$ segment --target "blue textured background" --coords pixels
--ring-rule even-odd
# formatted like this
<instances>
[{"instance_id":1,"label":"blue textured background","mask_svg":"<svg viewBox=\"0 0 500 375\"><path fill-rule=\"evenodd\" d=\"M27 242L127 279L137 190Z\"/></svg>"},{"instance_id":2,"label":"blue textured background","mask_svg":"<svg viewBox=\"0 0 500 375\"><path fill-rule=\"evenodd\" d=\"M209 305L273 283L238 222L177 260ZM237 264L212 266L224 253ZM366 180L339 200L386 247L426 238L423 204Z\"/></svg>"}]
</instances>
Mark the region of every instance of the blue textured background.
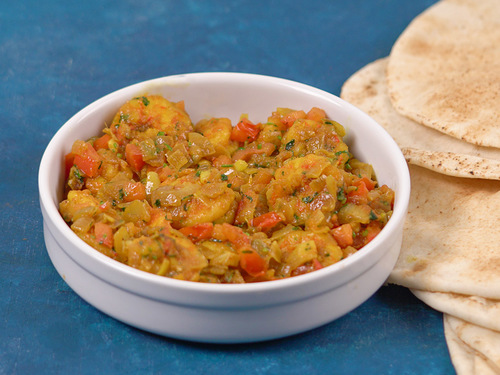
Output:
<instances>
[{"instance_id":1,"label":"blue textured background","mask_svg":"<svg viewBox=\"0 0 500 375\"><path fill-rule=\"evenodd\" d=\"M177 73L208 71L232 71L266 74L306 83L338 95L342 84L349 76L369 62L388 55L395 40L412 19L434 2L430 0L330 1L216 1L75 1L3 1L0 10L0 143L1 157L0 168L1 240L0 247L0 374L58 373L63 374L134 374L139 373L198 374L202 373L235 374L454 374L444 339L441 315L422 304L403 287L384 287L358 309L331 324L294 337L258 344L228 346L197 344L168 339L146 333L118 322L97 311L72 292L52 267L44 246L37 185L38 165L45 147L59 127L81 108L109 92L139 81Z\"/></svg>"}]
</instances>

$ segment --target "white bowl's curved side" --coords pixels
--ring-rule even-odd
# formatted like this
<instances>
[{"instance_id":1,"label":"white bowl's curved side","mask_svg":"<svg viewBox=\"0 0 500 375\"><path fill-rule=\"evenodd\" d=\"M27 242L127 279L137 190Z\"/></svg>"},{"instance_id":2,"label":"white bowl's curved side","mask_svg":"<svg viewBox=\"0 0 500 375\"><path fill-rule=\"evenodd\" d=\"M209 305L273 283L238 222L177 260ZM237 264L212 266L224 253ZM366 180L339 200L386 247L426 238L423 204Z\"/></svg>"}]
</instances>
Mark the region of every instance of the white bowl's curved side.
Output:
<instances>
[{"instance_id":1,"label":"white bowl's curved side","mask_svg":"<svg viewBox=\"0 0 500 375\"><path fill-rule=\"evenodd\" d=\"M234 343L253 342L280 338L304 332L330 322L353 310L371 296L385 280L385 276L393 267L397 259L401 242L401 235L377 263L353 280L338 288L334 288L320 294L289 302L279 304L227 309L223 307L213 308L178 304L155 299L131 292L93 275L74 261L59 244L46 225L44 225L45 240L49 255L55 267L61 276L77 294L99 310L124 323L153 333L175 338L193 341L216 343Z\"/></svg>"},{"instance_id":2,"label":"white bowl's curved side","mask_svg":"<svg viewBox=\"0 0 500 375\"><path fill-rule=\"evenodd\" d=\"M156 79L121 89L91 104L72 117L54 136L42 158L39 174L40 199L48 251L55 266L71 287L90 303L106 313L132 325L169 336L206 341L217 336L219 341L251 341L264 338L262 333L253 333L252 329L239 332L237 337L227 336L223 326L217 331L216 318L229 321L231 316L240 317L241 311L250 311L257 316L259 311L276 311L293 303L297 311L308 306L311 319L304 323L294 322L295 332L285 330L291 311L286 312L286 323L274 322L276 330L270 328L269 338L296 333L331 321L358 306L380 287L394 265L399 251L410 186L406 163L398 147L382 127L361 111L335 96L305 85L277 78L237 73L196 73ZM332 266L300 277L264 283L241 285L212 285L174 280L142 272L107 258L80 240L64 221L58 211L58 204L61 199L64 174L63 157L70 149L74 140L88 138L97 134L126 100L146 93L160 94L173 101L185 100L187 110L194 122L206 117L219 116L229 117L234 123L242 113L247 113L252 121L263 121L278 107L307 109L315 106L325 109L329 117L347 127L346 141L357 157L372 164L376 170L379 181L388 185L397 192L393 216L385 228L370 244L354 255ZM145 317L167 308L169 314L184 311L186 321L205 318L213 322L197 333L183 334L172 325ZM141 314L132 315L122 310L125 304L131 311L149 309L142 320ZM142 307L129 304L128 299L143 303ZM100 286L93 293L86 284ZM190 331L185 323L181 330ZM382 149L377 149L377 144L385 144ZM340 305L335 302L340 300L345 301Z\"/></svg>"}]
</instances>

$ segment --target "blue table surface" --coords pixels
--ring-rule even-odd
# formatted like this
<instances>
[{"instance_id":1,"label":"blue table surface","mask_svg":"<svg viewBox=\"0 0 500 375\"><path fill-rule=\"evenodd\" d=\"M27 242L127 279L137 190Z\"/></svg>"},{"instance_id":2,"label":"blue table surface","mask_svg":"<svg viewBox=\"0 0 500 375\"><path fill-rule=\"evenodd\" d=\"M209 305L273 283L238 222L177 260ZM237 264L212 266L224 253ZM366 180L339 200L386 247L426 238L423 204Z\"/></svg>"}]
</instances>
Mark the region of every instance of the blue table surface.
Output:
<instances>
[{"instance_id":1,"label":"blue table surface","mask_svg":"<svg viewBox=\"0 0 500 375\"><path fill-rule=\"evenodd\" d=\"M323 327L295 336L269 342L240 345L213 345L184 342L153 335L123 324L105 315L85 302L68 287L52 266L44 245L37 182L38 166L44 150L54 133L77 111L105 94L138 81L179 73L209 71L229 71L265 74L299 81L339 95L342 84L349 76L371 61L388 55L394 42L411 20L432 4L433 0L326 1L312 0L227 1L93 0L81 1L22 0L3 2L0 8L0 148L1 152L0 173L1 226L0 259L0 374L137 374L202 374L454 374L443 334L442 315L420 302L405 288L385 285L373 297L349 314Z\"/></svg>"}]
</instances>

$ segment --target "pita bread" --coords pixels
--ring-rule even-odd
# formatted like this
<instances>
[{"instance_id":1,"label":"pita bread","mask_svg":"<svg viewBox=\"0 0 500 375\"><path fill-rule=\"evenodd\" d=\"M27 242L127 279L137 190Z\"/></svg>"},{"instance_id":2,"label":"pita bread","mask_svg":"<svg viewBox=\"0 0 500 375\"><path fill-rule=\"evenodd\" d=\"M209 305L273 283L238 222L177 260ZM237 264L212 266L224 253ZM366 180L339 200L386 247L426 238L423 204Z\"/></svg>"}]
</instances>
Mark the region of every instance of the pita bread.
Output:
<instances>
[{"instance_id":1,"label":"pita bread","mask_svg":"<svg viewBox=\"0 0 500 375\"><path fill-rule=\"evenodd\" d=\"M500 374L500 332L486 329L472 324L460 319L449 315L445 315L444 318L449 328L461 341L475 352L479 357L483 358L488 365L494 370L496 374Z\"/></svg>"},{"instance_id":2,"label":"pita bread","mask_svg":"<svg viewBox=\"0 0 500 375\"><path fill-rule=\"evenodd\" d=\"M444 316L443 321L445 337L450 355L452 363L456 371L457 375L491 375L498 374L492 366L488 362L486 358L462 341L449 324L447 316Z\"/></svg>"},{"instance_id":3,"label":"pita bread","mask_svg":"<svg viewBox=\"0 0 500 375\"><path fill-rule=\"evenodd\" d=\"M470 155L460 154L449 152L435 152L408 147L403 149L402 151L408 163L414 164L434 170L438 172L457 177L495 179L500 179L500 160L492 160Z\"/></svg>"},{"instance_id":4,"label":"pita bread","mask_svg":"<svg viewBox=\"0 0 500 375\"><path fill-rule=\"evenodd\" d=\"M453 136L478 145L500 147L500 49L496 47L500 44L500 3L496 0L442 0L429 8L414 19L398 38L391 50L387 73L388 87L392 102L397 111L417 122Z\"/></svg>"},{"instance_id":5,"label":"pita bread","mask_svg":"<svg viewBox=\"0 0 500 375\"><path fill-rule=\"evenodd\" d=\"M482 327L493 330L500 331L500 300L494 300L476 296L469 296L452 293L433 292L411 289L413 294L422 301L434 309L461 319Z\"/></svg>"},{"instance_id":6,"label":"pita bread","mask_svg":"<svg viewBox=\"0 0 500 375\"><path fill-rule=\"evenodd\" d=\"M412 182L412 190L407 218L405 224L403 240L400 256L387 282L419 290L454 293L480 296L493 299L500 299L500 249L500 232L497 225L500 220L500 181L469 179L460 179L436 173L424 168L410 165L410 174Z\"/></svg>"},{"instance_id":7,"label":"pita bread","mask_svg":"<svg viewBox=\"0 0 500 375\"><path fill-rule=\"evenodd\" d=\"M449 175L468 178L500 179L500 149L479 146L465 142L420 124L402 115L393 108L387 88L386 73L388 58L383 58L370 63L351 76L344 84L341 91L341 97L362 110L372 117L390 133L393 138L400 147L408 162L417 165Z\"/></svg>"}]
</instances>

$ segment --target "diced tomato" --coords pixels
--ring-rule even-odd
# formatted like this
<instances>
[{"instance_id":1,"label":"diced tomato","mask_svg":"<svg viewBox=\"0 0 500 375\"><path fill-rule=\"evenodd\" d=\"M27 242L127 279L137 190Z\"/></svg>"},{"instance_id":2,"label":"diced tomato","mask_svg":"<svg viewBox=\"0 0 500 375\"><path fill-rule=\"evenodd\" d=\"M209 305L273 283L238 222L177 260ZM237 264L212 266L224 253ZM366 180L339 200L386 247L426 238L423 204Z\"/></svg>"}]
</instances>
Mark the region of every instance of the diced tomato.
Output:
<instances>
[{"instance_id":1,"label":"diced tomato","mask_svg":"<svg viewBox=\"0 0 500 375\"><path fill-rule=\"evenodd\" d=\"M75 154L71 152L66 155L65 156L65 177L66 179L69 177L70 171L72 167L74 164L74 160Z\"/></svg>"},{"instance_id":2,"label":"diced tomato","mask_svg":"<svg viewBox=\"0 0 500 375\"><path fill-rule=\"evenodd\" d=\"M255 125L252 122L245 118L242 118L235 127L233 127L230 139L236 141L241 142L250 141L248 142L254 141L257 137L260 131L260 124Z\"/></svg>"},{"instance_id":3,"label":"diced tomato","mask_svg":"<svg viewBox=\"0 0 500 375\"><path fill-rule=\"evenodd\" d=\"M357 188L354 190L350 191L347 195L347 200L349 203L360 204L366 204L368 200L368 193L369 191L364 180L358 180L353 183L353 185Z\"/></svg>"},{"instance_id":4,"label":"diced tomato","mask_svg":"<svg viewBox=\"0 0 500 375\"><path fill-rule=\"evenodd\" d=\"M267 270L267 264L265 260L255 251L251 249L246 249L240 252L240 264L241 268L251 276L255 277L259 277L264 275Z\"/></svg>"},{"instance_id":5,"label":"diced tomato","mask_svg":"<svg viewBox=\"0 0 500 375\"><path fill-rule=\"evenodd\" d=\"M113 248L113 232L111 226L105 223L101 222L97 222L94 226L94 232L97 242L109 248Z\"/></svg>"},{"instance_id":6,"label":"diced tomato","mask_svg":"<svg viewBox=\"0 0 500 375\"><path fill-rule=\"evenodd\" d=\"M140 182L129 182L124 185L123 189L124 191L124 195L123 199L127 202L131 202L135 200L142 200L146 199L146 190L145 185Z\"/></svg>"},{"instance_id":7,"label":"diced tomato","mask_svg":"<svg viewBox=\"0 0 500 375\"><path fill-rule=\"evenodd\" d=\"M312 261L313 266L315 270L318 270L323 268L323 266L316 257Z\"/></svg>"},{"instance_id":8,"label":"diced tomato","mask_svg":"<svg viewBox=\"0 0 500 375\"><path fill-rule=\"evenodd\" d=\"M111 139L111 136L108 134L104 134L104 135L98 138L94 141L94 148L97 150L102 149L106 149L110 147L108 147L108 143Z\"/></svg>"},{"instance_id":9,"label":"diced tomato","mask_svg":"<svg viewBox=\"0 0 500 375\"><path fill-rule=\"evenodd\" d=\"M141 149L137 145L130 143L128 143L125 148L125 154L127 163L128 163L135 172L139 172L145 164L142 154Z\"/></svg>"},{"instance_id":10,"label":"diced tomato","mask_svg":"<svg viewBox=\"0 0 500 375\"><path fill-rule=\"evenodd\" d=\"M81 171L87 176L92 178L99 176L99 170L101 166L102 160L100 156L91 144L87 142L80 142L76 141L71 152L74 154L73 164Z\"/></svg>"},{"instance_id":11,"label":"diced tomato","mask_svg":"<svg viewBox=\"0 0 500 375\"><path fill-rule=\"evenodd\" d=\"M254 227L258 227L264 230L267 230L272 228L282 221L283 221L283 219L278 213L270 211L253 219L252 224Z\"/></svg>"},{"instance_id":12,"label":"diced tomato","mask_svg":"<svg viewBox=\"0 0 500 375\"><path fill-rule=\"evenodd\" d=\"M380 232L382 228L381 229L380 223L375 221L376 222L371 222L366 229L366 243L367 243L373 240Z\"/></svg>"},{"instance_id":13,"label":"diced tomato","mask_svg":"<svg viewBox=\"0 0 500 375\"><path fill-rule=\"evenodd\" d=\"M344 224L334 229L333 228L331 232L338 245L342 248L344 248L353 244L353 232L352 228L350 224Z\"/></svg>"},{"instance_id":14,"label":"diced tomato","mask_svg":"<svg viewBox=\"0 0 500 375\"><path fill-rule=\"evenodd\" d=\"M368 190L373 190L375 188L376 182L366 177L362 177L359 181L365 182L364 183ZM353 183L356 184L357 182Z\"/></svg>"},{"instance_id":15,"label":"diced tomato","mask_svg":"<svg viewBox=\"0 0 500 375\"><path fill-rule=\"evenodd\" d=\"M213 223L204 223L198 224L193 226L180 228L179 231L191 239L197 241L211 238L213 233L214 227Z\"/></svg>"},{"instance_id":16,"label":"diced tomato","mask_svg":"<svg viewBox=\"0 0 500 375\"><path fill-rule=\"evenodd\" d=\"M103 212L107 211L111 208L112 204L110 201L105 201L105 202L101 204L98 208Z\"/></svg>"},{"instance_id":17,"label":"diced tomato","mask_svg":"<svg viewBox=\"0 0 500 375\"><path fill-rule=\"evenodd\" d=\"M175 171L171 168L167 166L164 166L164 167L153 169L150 171L155 171L158 175L161 182L163 182L164 181L175 173Z\"/></svg>"}]
</instances>

